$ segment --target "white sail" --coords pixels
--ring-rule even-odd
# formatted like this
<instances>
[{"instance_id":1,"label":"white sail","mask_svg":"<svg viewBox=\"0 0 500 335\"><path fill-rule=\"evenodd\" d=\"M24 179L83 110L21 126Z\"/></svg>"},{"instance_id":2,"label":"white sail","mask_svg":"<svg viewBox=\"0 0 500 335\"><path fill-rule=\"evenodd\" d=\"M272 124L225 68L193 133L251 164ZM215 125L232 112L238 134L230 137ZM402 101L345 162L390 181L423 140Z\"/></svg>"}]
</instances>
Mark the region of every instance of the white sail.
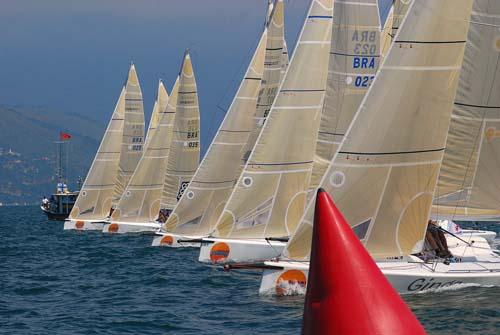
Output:
<instances>
[{"instance_id":1,"label":"white sail","mask_svg":"<svg viewBox=\"0 0 500 335\"><path fill-rule=\"evenodd\" d=\"M500 215L500 70L498 64L500 57L500 0L475 0L461 75L454 107L445 153L436 191L435 207L433 209L433 216L464 220L498 219Z\"/></svg>"},{"instance_id":2,"label":"white sail","mask_svg":"<svg viewBox=\"0 0 500 335\"><path fill-rule=\"evenodd\" d=\"M164 175L161 171L165 171L172 141L175 112L175 108L165 105L166 101L165 96L166 91L160 81L157 102L158 109L157 113L158 121L154 127L150 127L151 136L144 147L144 152L123 194L111 216L111 221L124 222L152 222L157 218L160 208L160 200L162 195L164 179ZM173 101L175 104L177 90L174 85Z\"/></svg>"},{"instance_id":3,"label":"white sail","mask_svg":"<svg viewBox=\"0 0 500 335\"><path fill-rule=\"evenodd\" d=\"M169 97L164 85L160 79L158 87L157 96L154 105L153 110L147 132L145 142L145 146L147 146L149 140L153 134L156 130L160 121L163 112L164 112L168 102Z\"/></svg>"},{"instance_id":4,"label":"white sail","mask_svg":"<svg viewBox=\"0 0 500 335\"><path fill-rule=\"evenodd\" d=\"M394 6L391 6L390 10L387 17L384 25L381 32L381 56L384 57L388 52L392 42L393 38L393 34L394 12Z\"/></svg>"},{"instance_id":5,"label":"white sail","mask_svg":"<svg viewBox=\"0 0 500 335\"><path fill-rule=\"evenodd\" d=\"M394 0L393 6L392 29L392 39L394 39L397 34L399 28L404 19L413 0Z\"/></svg>"},{"instance_id":6,"label":"white sail","mask_svg":"<svg viewBox=\"0 0 500 335\"><path fill-rule=\"evenodd\" d=\"M265 29L234 99L224 119L191 183L167 222L166 230L182 234L197 235L206 235L211 232L241 172L241 167L244 162L244 148L248 146L249 136L254 127L254 119L258 98L264 96L268 99L272 99L268 94L274 94L272 90L261 90L261 83L264 78L268 79L267 87L276 85L279 80L275 68L280 66L282 52L276 40L280 38L283 45L283 1L277 1L271 15L267 26L273 29Z\"/></svg>"},{"instance_id":7,"label":"white sail","mask_svg":"<svg viewBox=\"0 0 500 335\"><path fill-rule=\"evenodd\" d=\"M245 160L247 160L261 131L263 125L268 115L278 90L281 81L283 68L283 61L287 60L288 54L282 55L285 50L284 35L284 4L282 0L277 0L267 23L267 37L263 77L260 83L260 90L256 107L256 111L254 117L255 124L244 149L245 153Z\"/></svg>"},{"instance_id":8,"label":"white sail","mask_svg":"<svg viewBox=\"0 0 500 335\"><path fill-rule=\"evenodd\" d=\"M370 253L374 258L397 257L421 251L434 191L443 154L464 51L472 0L421 0L414 1L382 66L353 120L342 143L320 185L330 194ZM307 260L310 252L314 203L313 198L299 227L289 242L283 256L297 260Z\"/></svg>"},{"instance_id":9,"label":"white sail","mask_svg":"<svg viewBox=\"0 0 500 335\"><path fill-rule=\"evenodd\" d=\"M334 13L330 57L326 92L321 119L320 129L318 135L312 176L309 188L316 189L320 182L347 130L379 67L380 55L380 24L377 0L359 0L355 2L334 2Z\"/></svg>"},{"instance_id":10,"label":"white sail","mask_svg":"<svg viewBox=\"0 0 500 335\"><path fill-rule=\"evenodd\" d=\"M227 203L212 236L238 238L287 236L294 229L304 210L306 193L309 183L326 86L332 27L333 0L313 0L294 52L277 96L265 123L242 173Z\"/></svg>"},{"instance_id":11,"label":"white sail","mask_svg":"<svg viewBox=\"0 0 500 335\"><path fill-rule=\"evenodd\" d=\"M179 75L179 79L174 127L170 153L168 158L161 201L161 209L169 211L173 210L178 201L187 187L193 175L198 167L200 155L200 119L197 89L195 77L191 57L186 50Z\"/></svg>"},{"instance_id":12,"label":"white sail","mask_svg":"<svg viewBox=\"0 0 500 335\"><path fill-rule=\"evenodd\" d=\"M118 170L113 198L113 208L115 207L124 191L143 153L144 135L144 113L142 95L135 67L132 63L129 72L127 82L125 86L125 108L123 134Z\"/></svg>"},{"instance_id":13,"label":"white sail","mask_svg":"<svg viewBox=\"0 0 500 335\"><path fill-rule=\"evenodd\" d=\"M125 107L125 88L123 88L120 95L110 121L104 134L99 147L77 199L75 204L69 216L70 220L93 220L97 221L104 220L109 214L112 204L112 197L115 186L115 182L118 171L118 165L120 154L124 121Z\"/></svg>"},{"instance_id":14,"label":"white sail","mask_svg":"<svg viewBox=\"0 0 500 335\"><path fill-rule=\"evenodd\" d=\"M288 48L285 40L283 40L283 46L281 62L280 80L280 84L283 79L287 69L289 63L289 59Z\"/></svg>"}]
</instances>

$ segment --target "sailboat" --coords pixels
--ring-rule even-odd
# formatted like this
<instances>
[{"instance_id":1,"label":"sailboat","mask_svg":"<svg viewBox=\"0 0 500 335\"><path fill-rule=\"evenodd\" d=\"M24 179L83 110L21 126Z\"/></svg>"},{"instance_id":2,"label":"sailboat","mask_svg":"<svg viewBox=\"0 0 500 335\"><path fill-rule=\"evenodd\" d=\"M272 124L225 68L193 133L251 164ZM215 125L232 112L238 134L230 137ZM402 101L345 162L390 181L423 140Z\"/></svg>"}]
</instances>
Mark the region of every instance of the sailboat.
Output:
<instances>
[{"instance_id":1,"label":"sailboat","mask_svg":"<svg viewBox=\"0 0 500 335\"><path fill-rule=\"evenodd\" d=\"M158 234L159 236L153 240L153 245L174 247L189 246L199 246L199 238L207 236L212 230L237 180L247 156L248 148L254 134L258 132L266 117L280 81L283 60L287 59L283 49L283 0L278 0L273 7L268 23L262 34L257 47L230 107L190 184Z\"/></svg>"},{"instance_id":2,"label":"sailboat","mask_svg":"<svg viewBox=\"0 0 500 335\"><path fill-rule=\"evenodd\" d=\"M126 183L131 169L134 169L138 159L142 153L142 148L144 132L144 122L141 92L135 66L132 64L129 70L127 81L122 91L112 116L77 200L69 216L64 225L64 230L101 230L117 202L117 195L120 191L121 184Z\"/></svg>"},{"instance_id":3,"label":"sailboat","mask_svg":"<svg viewBox=\"0 0 500 335\"><path fill-rule=\"evenodd\" d=\"M156 221L160 208L160 200L163 189L164 175L161 171L165 171L173 135L174 120L177 100L178 80L174 86L170 102L164 84L160 80L157 96L152 115L144 148L144 152L121 198L111 216L110 221L103 226L103 233L117 233L151 231L158 229L159 225Z\"/></svg>"},{"instance_id":4,"label":"sailboat","mask_svg":"<svg viewBox=\"0 0 500 335\"><path fill-rule=\"evenodd\" d=\"M151 137L150 146L146 147L145 152L124 194L110 220L103 228L103 233L153 233L160 228L161 224L157 220L161 210L176 202L184 187L184 183L189 183L193 171L198 166L199 152L199 112L196 85L190 54L186 51L178 78L172 90L172 95L160 121L159 127Z\"/></svg>"},{"instance_id":5,"label":"sailboat","mask_svg":"<svg viewBox=\"0 0 500 335\"><path fill-rule=\"evenodd\" d=\"M437 185L435 204L433 208L433 216L439 220L441 227L448 233L447 237L461 235L450 239L450 243L463 246L461 239L478 242L477 238L483 238L492 243L496 235L496 232L467 229L462 229L452 220L473 221L494 220L496 216L499 221L500 216L493 210L483 204L481 210L483 215L473 216L474 209L465 207L465 203L470 195L472 179L478 163L477 153L481 136L478 132L477 124L466 124L467 120L472 121L471 117L476 119L480 110L474 110L475 115L460 115L464 112L457 111L464 107L464 101L474 101L484 99L481 95L484 87L476 83L472 83L470 77L478 74L471 72L476 70L476 64L487 64L495 67L496 56L497 52L488 45L484 47L484 42L489 43L489 39L482 38L476 30L477 26L473 25L469 32L468 45L464 58L464 64L458 87L457 98L452 116L445 154ZM391 21L392 33L389 38L385 41L387 49L396 35L397 31L409 8L410 1L396 0L391 8L387 21ZM475 3L482 12L486 12L484 5L490 5L489 12L498 12L488 3ZM485 104L489 108L498 106L498 104ZM470 93L471 86L476 84L475 91ZM477 76L474 80L482 80L482 76ZM482 106L473 104L465 107ZM490 163L495 155L489 157ZM484 70L490 67L485 65ZM477 61L479 56L482 61ZM479 53L480 47L483 52Z\"/></svg>"},{"instance_id":6,"label":"sailboat","mask_svg":"<svg viewBox=\"0 0 500 335\"><path fill-rule=\"evenodd\" d=\"M462 71L449 130L446 149L436 191L436 197L432 211L432 217L448 221L456 220L465 221L500 221L500 177L498 173L500 154L500 143L497 138L497 129L500 129L500 97L497 93L500 89L500 69L496 68L499 60L500 42L498 31L500 24L500 1L476 0L474 7ZM496 234L492 232L472 230L460 230L459 235L462 239L469 240L483 237L490 241L494 239Z\"/></svg>"},{"instance_id":7,"label":"sailboat","mask_svg":"<svg viewBox=\"0 0 500 335\"><path fill-rule=\"evenodd\" d=\"M234 218L233 226L228 229L223 217L210 238L205 239L200 252L199 261L221 263L271 259L279 255L285 246L287 238L294 232L304 210L306 201L311 195L311 191L317 187L353 117L377 70L380 56L380 25L377 1L372 0L353 3L335 2L332 8L325 4L320 5L333 11L333 26L328 26L330 37L325 63L313 62L318 67L312 71L306 66L299 70L316 75L328 72L326 87L304 87L303 81L286 83L287 75L294 80L306 76L293 73L293 58L281 90L287 93L293 86L309 92L313 91L326 90L325 96L312 101L320 108L320 123L305 128L305 123L301 118L295 129L291 129L295 134L284 133L282 129L269 131L268 136L275 136L280 130L283 137L297 137L297 143L291 143L285 148L280 144L273 148L269 147L270 140L264 137L260 138L267 147L259 150L284 150L281 160L290 163L312 161L312 167L307 171L298 164L287 166L277 165L276 169L279 180L278 185L274 185L268 180L264 182L269 192L274 193L271 197L258 188L245 188L235 189L234 198L238 203L229 204L227 210ZM304 104L303 99L309 99L308 104L312 105L311 98L302 93L296 100L287 101L288 106ZM288 118L287 123L291 124L300 113L295 111L281 116ZM225 251L224 257L210 257L223 246ZM318 30L317 38L325 38L326 32ZM252 177L254 166L248 166L248 176ZM312 17L309 21L314 21L318 15L309 13L308 17ZM277 114L282 110L276 99ZM321 79L310 79L318 86ZM256 205L254 209L248 210L248 204ZM265 178L272 176L270 172L266 171ZM322 17L332 16L323 12ZM311 10L318 5L313 2ZM305 143L309 143L309 148L304 147ZM269 122L265 126L274 127ZM314 50L313 52L318 55L320 51ZM313 121L313 117L309 117L309 122ZM299 64L304 61L297 59ZM305 48L311 47L306 43ZM255 202L262 201L262 205Z\"/></svg>"},{"instance_id":8,"label":"sailboat","mask_svg":"<svg viewBox=\"0 0 500 335\"><path fill-rule=\"evenodd\" d=\"M332 197L379 267L397 291L403 293L450 287L459 284L500 284L500 257L487 249L469 248L469 252L460 255L460 263L434 260L427 262L414 255L422 251L435 187L444 152L466 41L473 0L419 0L412 3L393 44L373 84L369 90L321 184ZM308 266L312 228L311 224L314 207L310 204L300 225L279 259L263 262L264 272L259 292L277 292L302 293Z\"/></svg>"}]
</instances>

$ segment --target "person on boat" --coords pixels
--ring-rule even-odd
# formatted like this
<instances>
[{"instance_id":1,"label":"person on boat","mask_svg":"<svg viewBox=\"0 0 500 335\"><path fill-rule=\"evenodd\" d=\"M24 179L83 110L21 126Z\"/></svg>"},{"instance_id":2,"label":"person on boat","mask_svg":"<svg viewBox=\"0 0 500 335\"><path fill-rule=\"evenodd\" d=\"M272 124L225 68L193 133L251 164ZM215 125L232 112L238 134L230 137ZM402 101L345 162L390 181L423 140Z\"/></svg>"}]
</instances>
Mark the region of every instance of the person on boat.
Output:
<instances>
[{"instance_id":1,"label":"person on boat","mask_svg":"<svg viewBox=\"0 0 500 335\"><path fill-rule=\"evenodd\" d=\"M45 195L42 200L42 206L47 209L48 209L50 201L49 203L49 200Z\"/></svg>"},{"instance_id":2,"label":"person on boat","mask_svg":"<svg viewBox=\"0 0 500 335\"><path fill-rule=\"evenodd\" d=\"M447 258L452 257L452 255L448 248L447 241L445 236L437 221L429 220L426 233L426 241L431 250L435 252L436 256L443 258Z\"/></svg>"}]
</instances>

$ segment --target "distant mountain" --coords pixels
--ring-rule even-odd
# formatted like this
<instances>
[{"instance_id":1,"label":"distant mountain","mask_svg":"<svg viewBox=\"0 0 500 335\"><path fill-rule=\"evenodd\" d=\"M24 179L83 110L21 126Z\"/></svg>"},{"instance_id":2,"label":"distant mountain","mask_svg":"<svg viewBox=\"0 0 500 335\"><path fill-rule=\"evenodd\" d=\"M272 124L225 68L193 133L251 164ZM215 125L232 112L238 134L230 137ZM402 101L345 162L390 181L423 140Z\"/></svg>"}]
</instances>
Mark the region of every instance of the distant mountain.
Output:
<instances>
[{"instance_id":1,"label":"distant mountain","mask_svg":"<svg viewBox=\"0 0 500 335\"><path fill-rule=\"evenodd\" d=\"M71 188L76 188L76 181L79 176L85 177L104 131L105 125L79 115L52 110L42 107L12 107L0 105L0 203L32 203L38 201L41 196L49 194L55 190L55 168L56 146L53 142L58 140L60 130L71 134L68 150L68 178Z\"/></svg>"}]
</instances>

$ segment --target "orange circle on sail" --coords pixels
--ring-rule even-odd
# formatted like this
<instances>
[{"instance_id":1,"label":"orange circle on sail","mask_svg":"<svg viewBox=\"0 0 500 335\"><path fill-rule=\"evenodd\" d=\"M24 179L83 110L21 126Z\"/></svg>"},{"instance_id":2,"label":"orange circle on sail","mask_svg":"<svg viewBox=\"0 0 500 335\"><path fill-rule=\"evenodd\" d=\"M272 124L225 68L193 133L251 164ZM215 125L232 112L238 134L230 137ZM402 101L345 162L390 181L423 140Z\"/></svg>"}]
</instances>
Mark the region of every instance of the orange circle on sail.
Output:
<instances>
[{"instance_id":1,"label":"orange circle on sail","mask_svg":"<svg viewBox=\"0 0 500 335\"><path fill-rule=\"evenodd\" d=\"M169 245L169 246L173 244L174 240L173 242L173 237L169 235L167 235L163 237L160 242L160 245Z\"/></svg>"},{"instance_id":2,"label":"orange circle on sail","mask_svg":"<svg viewBox=\"0 0 500 335\"><path fill-rule=\"evenodd\" d=\"M119 229L119 225L115 223L111 223L108 228L108 232L111 233L117 233Z\"/></svg>"},{"instance_id":3,"label":"orange circle on sail","mask_svg":"<svg viewBox=\"0 0 500 335\"><path fill-rule=\"evenodd\" d=\"M286 291L286 286L290 286L290 285L294 286L298 285L303 288L306 288L307 280L306 276L303 271L297 270L287 270L279 276L276 282L276 286L275 287L277 295L285 295L287 290Z\"/></svg>"},{"instance_id":4,"label":"orange circle on sail","mask_svg":"<svg viewBox=\"0 0 500 335\"><path fill-rule=\"evenodd\" d=\"M213 263L216 263L224 261L228 257L230 250L229 245L223 242L218 242L213 245L210 251L210 258Z\"/></svg>"},{"instance_id":5,"label":"orange circle on sail","mask_svg":"<svg viewBox=\"0 0 500 335\"><path fill-rule=\"evenodd\" d=\"M75 226L76 229L82 229L84 226L84 221L76 221Z\"/></svg>"}]
</instances>

